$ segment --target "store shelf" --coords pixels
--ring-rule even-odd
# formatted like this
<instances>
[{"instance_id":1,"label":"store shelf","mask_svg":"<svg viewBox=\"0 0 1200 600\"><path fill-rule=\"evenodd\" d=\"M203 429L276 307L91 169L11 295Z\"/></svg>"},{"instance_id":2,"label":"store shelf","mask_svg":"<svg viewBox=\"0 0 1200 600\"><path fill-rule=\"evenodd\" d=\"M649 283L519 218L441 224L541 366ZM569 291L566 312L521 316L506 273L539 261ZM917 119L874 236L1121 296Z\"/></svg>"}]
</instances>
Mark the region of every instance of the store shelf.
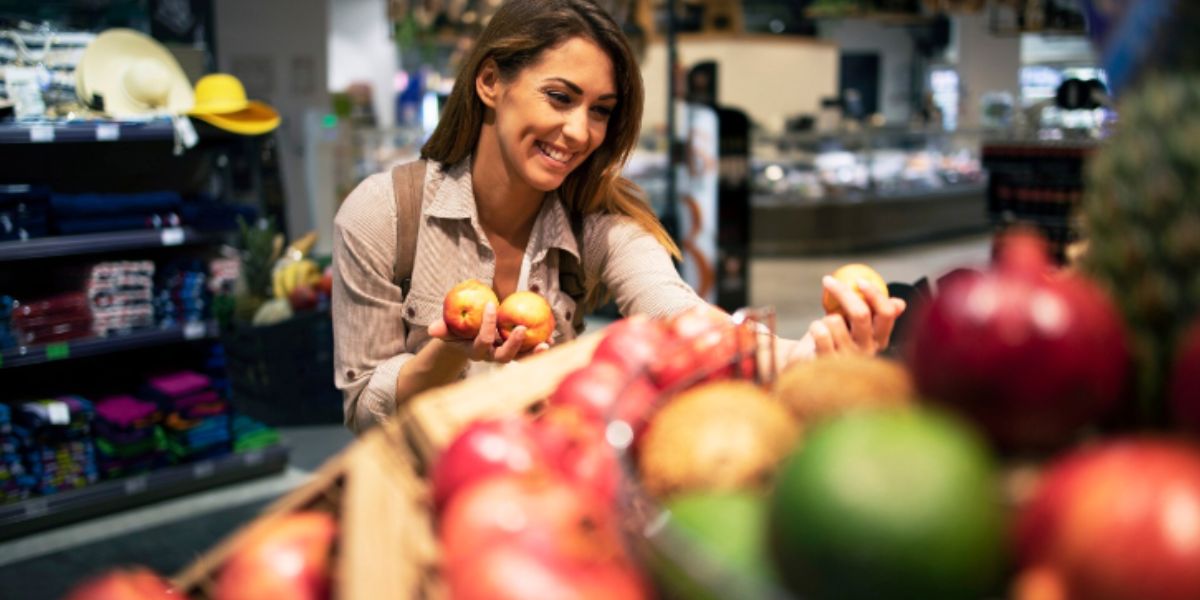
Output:
<instances>
[{"instance_id":1,"label":"store shelf","mask_svg":"<svg viewBox=\"0 0 1200 600\"><path fill-rule=\"evenodd\" d=\"M0 506L0 540L9 539L35 531L168 498L281 471L285 468L288 460L288 449L284 446L273 446L266 448L193 463L167 467L144 474L120 479L99 482L84 488L31 498L17 503Z\"/></svg>"},{"instance_id":2,"label":"store shelf","mask_svg":"<svg viewBox=\"0 0 1200 600\"><path fill-rule=\"evenodd\" d=\"M131 141L174 141L174 129L169 119L142 122L102 121L16 123L0 123L0 144L34 144Z\"/></svg>"},{"instance_id":3,"label":"store shelf","mask_svg":"<svg viewBox=\"0 0 1200 600\"><path fill-rule=\"evenodd\" d=\"M163 229L151 229L37 238L21 241L0 242L0 263L42 258L82 255L103 252L121 251L161 247L204 244L219 241L220 234L198 232L189 227L171 227Z\"/></svg>"},{"instance_id":4,"label":"store shelf","mask_svg":"<svg viewBox=\"0 0 1200 600\"><path fill-rule=\"evenodd\" d=\"M215 339L218 334L218 327L215 321L202 322L164 328L139 330L125 334L108 337L85 338L33 346L21 346L0 350L0 370L88 356L95 356L195 340Z\"/></svg>"}]
</instances>

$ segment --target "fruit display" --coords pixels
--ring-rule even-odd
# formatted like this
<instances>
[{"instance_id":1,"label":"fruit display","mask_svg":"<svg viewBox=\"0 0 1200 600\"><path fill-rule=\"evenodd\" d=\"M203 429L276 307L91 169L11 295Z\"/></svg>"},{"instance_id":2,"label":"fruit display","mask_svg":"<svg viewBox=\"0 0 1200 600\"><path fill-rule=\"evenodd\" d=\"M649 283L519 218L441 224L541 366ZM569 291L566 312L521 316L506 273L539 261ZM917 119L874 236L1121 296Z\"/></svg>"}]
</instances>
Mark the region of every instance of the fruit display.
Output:
<instances>
[{"instance_id":1,"label":"fruit display","mask_svg":"<svg viewBox=\"0 0 1200 600\"><path fill-rule=\"evenodd\" d=\"M64 600L175 600L179 597L167 581L144 567L115 569L94 577L77 585L65 596Z\"/></svg>"},{"instance_id":2,"label":"fruit display","mask_svg":"<svg viewBox=\"0 0 1200 600\"><path fill-rule=\"evenodd\" d=\"M838 355L792 365L783 370L773 384L772 394L802 422L811 424L856 408L899 406L914 402L915 392L911 377L903 365L887 359L850 355Z\"/></svg>"},{"instance_id":3,"label":"fruit display","mask_svg":"<svg viewBox=\"0 0 1200 600\"><path fill-rule=\"evenodd\" d=\"M1200 205L1196 191L1200 185L1200 154L1195 151L1196 138L1192 133L1200 123L1194 108L1200 100L1200 77L1193 73L1165 77L1160 75L1123 94L1118 108L1122 124L1091 160L1087 172L1087 191L1083 204L1083 216L1089 244L1083 267L1112 294L1129 329L1135 365L1135 390L1141 423L1160 428L1167 423L1166 393L1173 358L1187 324L1200 315Z\"/></svg>"}]
</instances>

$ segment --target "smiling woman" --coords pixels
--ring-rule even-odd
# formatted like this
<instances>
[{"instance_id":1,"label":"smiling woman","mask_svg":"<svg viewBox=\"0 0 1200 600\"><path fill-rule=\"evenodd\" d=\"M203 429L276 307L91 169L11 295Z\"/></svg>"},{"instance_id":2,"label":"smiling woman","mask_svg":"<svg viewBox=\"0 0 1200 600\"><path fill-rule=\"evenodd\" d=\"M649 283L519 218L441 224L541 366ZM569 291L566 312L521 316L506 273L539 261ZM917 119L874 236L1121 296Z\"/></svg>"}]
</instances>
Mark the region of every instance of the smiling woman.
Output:
<instances>
[{"instance_id":1,"label":"smiling woman","mask_svg":"<svg viewBox=\"0 0 1200 600\"><path fill-rule=\"evenodd\" d=\"M535 352L576 337L583 315L603 298L613 298L624 315L672 316L704 302L678 275L671 258L680 254L638 189L620 174L636 143L643 105L642 77L621 28L591 0L507 0L494 15L464 63L433 135L422 149L422 160L368 178L346 198L335 219L333 311L336 385L343 391L346 426L358 432L389 416L413 394L459 379L481 363L510 361L526 348L524 327L518 326L501 341L493 304L484 310L479 334L470 340L454 336L442 318L443 297L459 282L475 278L492 287L501 301L518 291L530 291L547 298L556 324L548 342L535 346ZM871 353L884 346L902 303L873 295L864 300L845 285L825 283L854 318L817 320L804 341L779 341L784 361L811 356L817 351Z\"/></svg>"}]
</instances>

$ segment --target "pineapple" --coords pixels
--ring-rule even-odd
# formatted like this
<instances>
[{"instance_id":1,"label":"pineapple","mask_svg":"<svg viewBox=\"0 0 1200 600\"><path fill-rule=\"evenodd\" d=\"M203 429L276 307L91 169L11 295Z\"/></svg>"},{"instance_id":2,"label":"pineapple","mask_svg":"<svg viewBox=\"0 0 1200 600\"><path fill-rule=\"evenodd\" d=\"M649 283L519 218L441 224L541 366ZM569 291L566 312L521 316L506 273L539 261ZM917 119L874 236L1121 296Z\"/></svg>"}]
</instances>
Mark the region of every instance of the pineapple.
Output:
<instances>
[{"instance_id":1,"label":"pineapple","mask_svg":"<svg viewBox=\"0 0 1200 600\"><path fill-rule=\"evenodd\" d=\"M282 251L283 236L278 233L273 220L260 221L256 226L251 226L239 217L239 224L242 236L241 269L242 279L235 298L235 320L249 323L259 308L271 294L272 280L272 267Z\"/></svg>"},{"instance_id":2,"label":"pineapple","mask_svg":"<svg viewBox=\"0 0 1200 600\"><path fill-rule=\"evenodd\" d=\"M1084 224L1090 247L1084 259L1084 268L1109 288L1124 315L1131 335L1137 382L1135 393L1142 425L1163 426L1167 420L1165 389L1173 355L1183 328L1196 316L1200 301L1200 113L1200 74L1151 75L1138 88L1127 91L1119 107L1120 127L1088 164L1086 197L1083 204Z\"/></svg>"}]
</instances>

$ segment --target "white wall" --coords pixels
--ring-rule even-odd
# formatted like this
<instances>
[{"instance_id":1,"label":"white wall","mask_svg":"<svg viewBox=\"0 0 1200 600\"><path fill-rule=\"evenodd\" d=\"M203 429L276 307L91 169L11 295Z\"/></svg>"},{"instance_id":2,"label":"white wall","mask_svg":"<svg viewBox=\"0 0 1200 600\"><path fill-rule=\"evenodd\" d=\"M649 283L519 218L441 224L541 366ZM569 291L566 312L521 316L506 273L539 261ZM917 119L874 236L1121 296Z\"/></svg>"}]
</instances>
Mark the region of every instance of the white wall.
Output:
<instances>
[{"instance_id":1,"label":"white wall","mask_svg":"<svg viewBox=\"0 0 1200 600\"><path fill-rule=\"evenodd\" d=\"M395 104L394 78L398 67L398 53L391 35L390 23L387 17L387 0L330 0L330 10L328 90L341 91L353 82L368 82L372 87L374 113L381 127L390 127L394 124Z\"/></svg>"},{"instance_id":2,"label":"white wall","mask_svg":"<svg viewBox=\"0 0 1200 600\"><path fill-rule=\"evenodd\" d=\"M678 47L679 62L686 68L700 61L714 60L718 65L718 102L722 105L742 109L754 121L774 132L780 131L786 118L802 113L817 114L822 98L837 95L838 49L831 44L809 39L792 39L773 36L702 37L680 36ZM665 127L667 85L665 44L660 41L649 46L641 66L645 87L644 132Z\"/></svg>"},{"instance_id":3,"label":"white wall","mask_svg":"<svg viewBox=\"0 0 1200 600\"><path fill-rule=\"evenodd\" d=\"M858 19L823 22L819 32L821 38L837 45L841 52L874 52L880 55L880 82L879 109L889 124L902 124L907 122L912 112L911 102L912 92L911 72L915 51L912 38L903 27L889 27L876 22Z\"/></svg>"},{"instance_id":4,"label":"white wall","mask_svg":"<svg viewBox=\"0 0 1200 600\"><path fill-rule=\"evenodd\" d=\"M995 91L1005 91L1010 93L1015 103L1019 102L1020 95L1019 72L1021 65L1021 39L1016 36L993 36L988 29L986 14L955 16L955 24L958 30L957 41L957 69L962 87L958 125L967 128L981 125L982 94Z\"/></svg>"},{"instance_id":5,"label":"white wall","mask_svg":"<svg viewBox=\"0 0 1200 600\"><path fill-rule=\"evenodd\" d=\"M311 197L304 171L304 114L311 110L328 112L330 106L327 82L327 64L328 0L215 0L217 64L219 70L233 74L242 80L252 98L268 102L281 113L282 123L276 134L280 144L280 158L287 204L287 231L297 236L315 227ZM320 231L324 238L330 234Z\"/></svg>"}]
</instances>

